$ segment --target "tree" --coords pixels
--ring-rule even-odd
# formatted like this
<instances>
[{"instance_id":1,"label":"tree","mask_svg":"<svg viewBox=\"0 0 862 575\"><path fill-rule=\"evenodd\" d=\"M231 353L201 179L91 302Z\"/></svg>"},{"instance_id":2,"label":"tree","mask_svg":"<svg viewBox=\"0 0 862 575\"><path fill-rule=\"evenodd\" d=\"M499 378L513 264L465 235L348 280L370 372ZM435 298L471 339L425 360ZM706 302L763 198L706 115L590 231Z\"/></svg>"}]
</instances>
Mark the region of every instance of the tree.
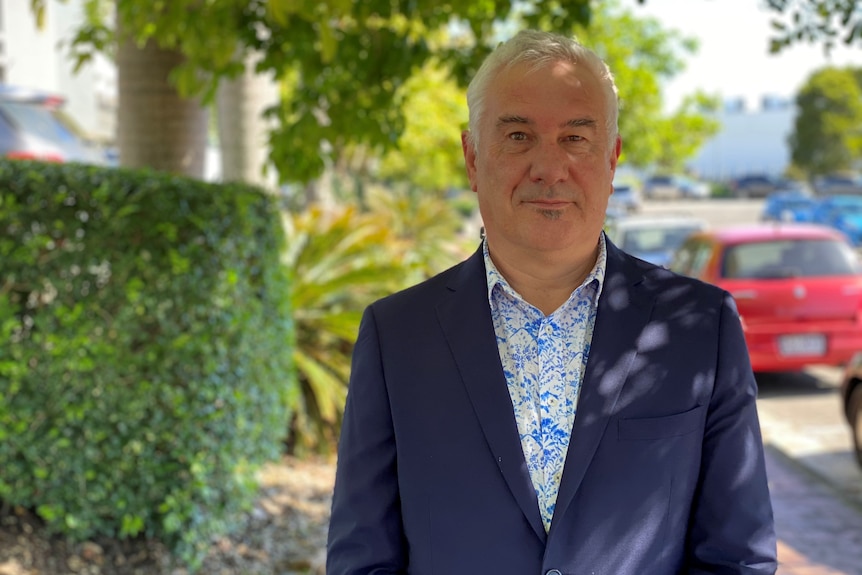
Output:
<instances>
[{"instance_id":1,"label":"tree","mask_svg":"<svg viewBox=\"0 0 862 575\"><path fill-rule=\"evenodd\" d=\"M204 155L206 147L208 113L194 97L183 97L169 81L170 72L183 62L183 56L179 51L160 48L150 40L140 47L130 40L121 40L117 50L119 107L118 112L117 136L121 165L131 167L150 167L201 178L204 171Z\"/></svg>"},{"instance_id":2,"label":"tree","mask_svg":"<svg viewBox=\"0 0 862 575\"><path fill-rule=\"evenodd\" d=\"M821 43L827 52L839 42L849 45L856 41L862 40L862 8L856 0L768 0L767 7L778 15L772 22L775 34L770 43L771 52L777 52L796 43Z\"/></svg>"},{"instance_id":3,"label":"tree","mask_svg":"<svg viewBox=\"0 0 862 575\"><path fill-rule=\"evenodd\" d=\"M618 2L603 2L601 8L595 11L589 26L578 26L576 30L578 37L603 57L613 72L620 92L620 132L624 141L621 162L640 168L656 165L670 169L676 169L682 166L708 138L717 132L719 125L708 115L718 107L716 100L700 93L692 95L675 111L669 115L664 112L660 82L671 78L684 68L684 55L697 50L697 41L683 36L676 31L664 29L657 19L635 17L630 10L621 10Z\"/></svg>"},{"instance_id":4,"label":"tree","mask_svg":"<svg viewBox=\"0 0 862 575\"><path fill-rule=\"evenodd\" d=\"M385 180L403 182L425 192L445 193L448 189L466 187L467 181L461 150L460 132L467 127L468 114L465 90L457 85L440 66L429 61L420 73L413 76L404 85L405 126L396 147L383 154L376 176Z\"/></svg>"},{"instance_id":5,"label":"tree","mask_svg":"<svg viewBox=\"0 0 862 575\"><path fill-rule=\"evenodd\" d=\"M577 25L573 32L601 54L614 72L622 100L620 126L624 141L622 162L641 168L658 165L671 170L681 169L685 162L719 126L710 114L717 106L717 101L702 94L692 95L679 109L668 115L663 109L661 81L671 77L682 69L684 55L697 49L696 41L663 28L657 20L636 17L617 2L604 2L593 11L589 26ZM467 113L464 90L455 84L443 67L432 64L412 76L402 88L405 116L405 127L395 148L384 154L377 169L371 169L364 163L349 160L338 164L339 174L352 170L364 177L376 176L385 180L407 182L422 188L424 193L464 185L464 169L460 151L459 132L466 125ZM352 149L347 156L351 159L377 160L376 156L364 149L364 154ZM513 23L512 28L520 27L521 23Z\"/></svg>"},{"instance_id":6,"label":"tree","mask_svg":"<svg viewBox=\"0 0 862 575\"><path fill-rule=\"evenodd\" d=\"M270 139L271 157L284 181L307 181L317 177L347 144L359 144L388 150L396 142L404 124L399 88L432 57L439 58L457 79L467 78L497 39L497 21L517 13L530 25L542 21L559 29L570 29L576 23L588 23L591 13L591 0L559 0L550 4L539 0L387 0L298 2L287 0L215 0L203 3L199 0L84 0L88 20L73 41L75 58L84 63L96 51L111 51L117 38L109 14L114 9L120 29L141 46L151 41L161 49L181 53L185 59L170 74L182 97L201 96L204 103L211 103L221 79L239 76L250 53L261 55L255 71L289 79L287 97L270 112L277 122ZM451 40L441 41L433 33L448 29L456 31ZM30 0L38 15L48 0Z\"/></svg>"},{"instance_id":7,"label":"tree","mask_svg":"<svg viewBox=\"0 0 862 575\"><path fill-rule=\"evenodd\" d=\"M256 73L256 60L252 54L245 63L243 71L239 76L222 80L219 85L216 98L217 128L221 153L221 180L226 181L236 180L253 184L270 189L276 179L270 169L268 143L268 126L264 116L266 109L278 101L277 84L270 76Z\"/></svg>"},{"instance_id":8,"label":"tree","mask_svg":"<svg viewBox=\"0 0 862 575\"><path fill-rule=\"evenodd\" d=\"M829 67L817 71L809 78L796 97L798 112L789 142L793 164L813 176L854 168L854 163L862 151L862 90L857 79L858 70L847 68L841 69Z\"/></svg>"},{"instance_id":9,"label":"tree","mask_svg":"<svg viewBox=\"0 0 862 575\"><path fill-rule=\"evenodd\" d=\"M682 65L676 50L689 50L692 44L663 31L655 22L641 28L630 14L614 21L607 4L584 0L559 0L551 3L538 0L389 0L296 2L285 0L193 0L83 0L89 18L73 42L75 58L84 63L97 50L110 51L118 39L109 14L114 10L119 27L140 46L152 44L184 57L170 75L181 97L199 96L204 104L211 103L222 80L242 75L250 55L260 56L254 71L272 75L285 83L281 103L268 112L275 123L269 141L270 157L283 181L307 182L319 176L327 165L334 165L344 151L359 146L378 154L392 149L405 129L404 88L410 79L423 73L431 62L463 86L492 46L516 25L564 31L577 31L607 48L606 54L616 70L620 61L631 62L634 85L623 122L637 128L638 119L653 121L661 110L657 80L647 78L653 72L669 76ZM632 163L644 163L665 147L660 140L643 138L653 130L627 130L630 145L626 153ZM608 23L622 21L644 41L634 42ZM637 47L628 51L629 60L613 60L615 53L624 53L627 45ZM48 0L30 0L37 12ZM593 25L602 33L589 31Z\"/></svg>"}]
</instances>

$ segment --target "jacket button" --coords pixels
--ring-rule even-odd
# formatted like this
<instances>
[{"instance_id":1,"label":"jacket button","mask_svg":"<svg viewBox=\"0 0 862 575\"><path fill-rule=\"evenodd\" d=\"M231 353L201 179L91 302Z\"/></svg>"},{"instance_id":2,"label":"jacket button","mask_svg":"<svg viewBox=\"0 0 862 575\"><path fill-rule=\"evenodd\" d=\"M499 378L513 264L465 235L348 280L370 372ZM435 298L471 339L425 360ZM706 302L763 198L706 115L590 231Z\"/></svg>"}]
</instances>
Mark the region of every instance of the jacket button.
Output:
<instances>
[{"instance_id":1,"label":"jacket button","mask_svg":"<svg viewBox=\"0 0 862 575\"><path fill-rule=\"evenodd\" d=\"M559 570L555 569L550 569L552 570L548 570L545 575L562 575L562 574Z\"/></svg>"}]
</instances>

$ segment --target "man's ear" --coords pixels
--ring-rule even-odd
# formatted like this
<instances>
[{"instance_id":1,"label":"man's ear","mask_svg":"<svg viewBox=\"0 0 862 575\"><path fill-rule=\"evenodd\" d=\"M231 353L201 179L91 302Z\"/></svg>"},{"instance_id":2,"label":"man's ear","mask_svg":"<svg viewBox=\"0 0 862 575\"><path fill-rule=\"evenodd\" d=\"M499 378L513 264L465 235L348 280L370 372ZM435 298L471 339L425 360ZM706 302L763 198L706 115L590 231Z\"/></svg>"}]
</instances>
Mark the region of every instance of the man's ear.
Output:
<instances>
[{"instance_id":1,"label":"man's ear","mask_svg":"<svg viewBox=\"0 0 862 575\"><path fill-rule=\"evenodd\" d=\"M467 175L473 192L477 192L476 177L476 154L470 132L468 130L464 130L461 134L462 151L464 156Z\"/></svg>"},{"instance_id":2,"label":"man's ear","mask_svg":"<svg viewBox=\"0 0 862 575\"><path fill-rule=\"evenodd\" d=\"M622 146L622 140L621 136L617 135L614 145L614 149L611 156L611 167L615 172L617 165L621 152Z\"/></svg>"}]
</instances>

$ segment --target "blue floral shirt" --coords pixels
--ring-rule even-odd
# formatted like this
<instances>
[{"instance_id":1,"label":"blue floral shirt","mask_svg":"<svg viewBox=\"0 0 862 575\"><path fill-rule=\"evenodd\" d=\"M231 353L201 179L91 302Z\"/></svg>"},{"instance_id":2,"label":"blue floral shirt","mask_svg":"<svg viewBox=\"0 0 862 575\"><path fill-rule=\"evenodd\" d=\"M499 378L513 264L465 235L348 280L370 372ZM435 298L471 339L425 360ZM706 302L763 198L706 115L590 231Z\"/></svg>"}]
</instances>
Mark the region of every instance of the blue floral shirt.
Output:
<instances>
[{"instance_id":1,"label":"blue floral shirt","mask_svg":"<svg viewBox=\"0 0 862 575\"><path fill-rule=\"evenodd\" d=\"M484 253L490 306L499 350L523 450L533 485L537 494L542 519L546 532L550 528L588 356L595 322L598 302L604 279L607 255L605 240L602 233L596 265L585 280L557 310L547 316L516 293L492 263L485 240Z\"/></svg>"}]
</instances>

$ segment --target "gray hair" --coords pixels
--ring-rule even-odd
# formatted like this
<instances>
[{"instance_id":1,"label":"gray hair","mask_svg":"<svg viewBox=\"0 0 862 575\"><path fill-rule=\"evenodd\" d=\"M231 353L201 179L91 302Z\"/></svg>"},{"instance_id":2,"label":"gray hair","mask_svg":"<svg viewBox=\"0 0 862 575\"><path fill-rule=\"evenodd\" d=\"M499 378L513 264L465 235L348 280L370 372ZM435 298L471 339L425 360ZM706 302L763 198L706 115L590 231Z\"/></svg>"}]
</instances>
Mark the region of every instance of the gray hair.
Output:
<instances>
[{"instance_id":1,"label":"gray hair","mask_svg":"<svg viewBox=\"0 0 862 575\"><path fill-rule=\"evenodd\" d=\"M478 128L484 111L485 101L490 84L494 77L502 71L521 63L532 63L536 69L552 63L562 61L574 64L583 64L600 82L606 102L607 118L606 127L611 147L618 134L618 92L613 75L606 64L596 53L582 45L576 39L553 33L534 30L522 30L509 40L501 44L487 57L470 83L467 90L467 100L469 112L469 129L468 140L477 151L479 137Z\"/></svg>"}]
</instances>

